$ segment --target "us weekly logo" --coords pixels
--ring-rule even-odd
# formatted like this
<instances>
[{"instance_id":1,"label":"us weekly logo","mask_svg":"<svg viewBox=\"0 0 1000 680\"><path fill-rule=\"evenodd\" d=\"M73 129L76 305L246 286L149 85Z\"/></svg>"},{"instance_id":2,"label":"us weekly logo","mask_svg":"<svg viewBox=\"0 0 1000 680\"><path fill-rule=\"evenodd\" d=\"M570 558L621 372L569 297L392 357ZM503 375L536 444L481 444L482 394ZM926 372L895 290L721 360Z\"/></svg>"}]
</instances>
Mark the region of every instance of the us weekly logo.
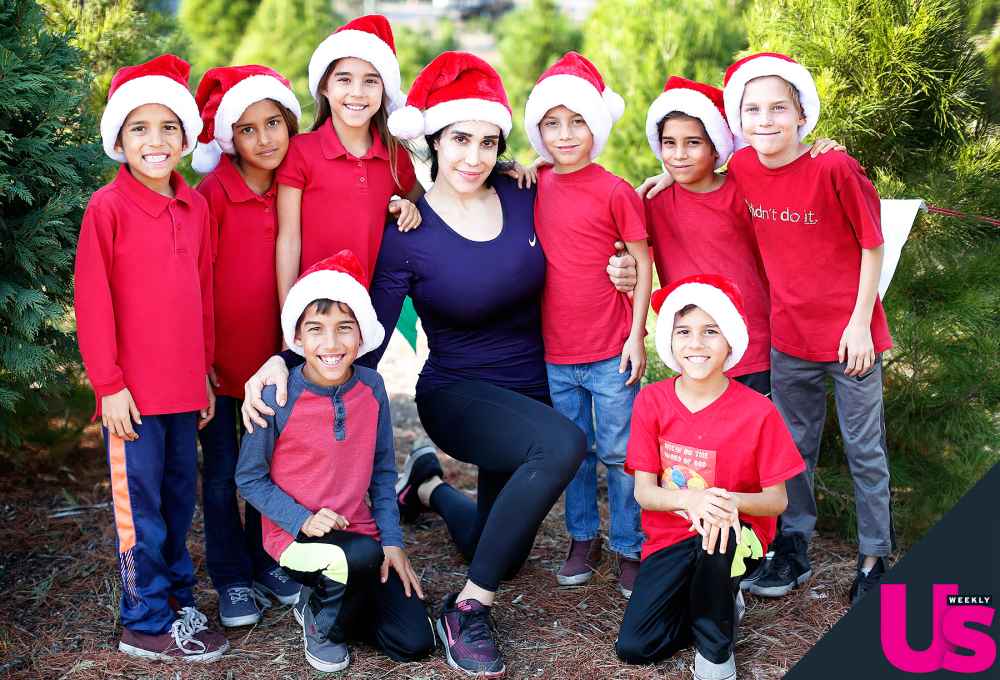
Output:
<instances>
[{"instance_id":1,"label":"us weekly logo","mask_svg":"<svg viewBox=\"0 0 1000 680\"><path fill-rule=\"evenodd\" d=\"M997 643L990 632L996 613L992 595L977 595L961 594L958 584L934 584L931 593L932 602L931 639L930 645L924 649L913 649L908 640L907 604L908 588L906 584L882 584L880 588L881 610L880 628L882 649L886 658L895 668L908 673L927 673L942 670L965 674L981 673L993 667L997 654ZM910 597L927 596L919 588L910 588Z\"/></svg>"}]
</instances>

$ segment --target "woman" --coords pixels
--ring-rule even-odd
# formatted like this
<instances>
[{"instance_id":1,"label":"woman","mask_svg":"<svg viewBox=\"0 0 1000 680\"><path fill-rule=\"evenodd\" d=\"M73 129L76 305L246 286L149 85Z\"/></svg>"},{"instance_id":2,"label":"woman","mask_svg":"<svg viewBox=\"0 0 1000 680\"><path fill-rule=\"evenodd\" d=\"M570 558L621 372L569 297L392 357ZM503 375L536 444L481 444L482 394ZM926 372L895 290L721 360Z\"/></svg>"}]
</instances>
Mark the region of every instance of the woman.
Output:
<instances>
[{"instance_id":1,"label":"woman","mask_svg":"<svg viewBox=\"0 0 1000 680\"><path fill-rule=\"evenodd\" d=\"M451 666L472 675L499 676L506 670L492 633L489 614L500 580L516 572L527 557L540 524L575 473L587 450L583 432L550 407L540 325L540 299L546 262L533 230L533 192L519 190L515 181L503 175L497 162L511 128L510 108L498 73L473 54L444 52L421 72L409 94L407 107L389 117L392 134L411 139L424 133L432 154L432 187L418 205L423 225L412 233L387 228L370 292L382 325L393 327L405 296L410 295L428 336L430 353L417 383L416 402L422 425L435 443L454 458L479 466L477 501L441 481L441 469L431 447L415 450L407 460L398 488L401 512L412 517L428 507L442 515L457 546L470 563L467 582L461 591L447 596L436 624ZM247 386L245 418L262 405L257 399L262 382L284 382L284 366L272 358ZM373 353L375 364L386 347Z\"/></svg>"}]
</instances>

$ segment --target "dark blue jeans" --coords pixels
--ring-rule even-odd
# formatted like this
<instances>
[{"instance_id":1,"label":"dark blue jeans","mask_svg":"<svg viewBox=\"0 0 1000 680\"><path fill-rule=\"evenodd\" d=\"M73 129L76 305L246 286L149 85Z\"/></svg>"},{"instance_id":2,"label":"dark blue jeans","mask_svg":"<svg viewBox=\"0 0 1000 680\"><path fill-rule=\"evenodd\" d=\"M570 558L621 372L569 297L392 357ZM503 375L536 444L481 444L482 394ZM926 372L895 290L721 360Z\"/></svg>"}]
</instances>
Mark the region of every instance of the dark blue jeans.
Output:
<instances>
[{"instance_id":1,"label":"dark blue jeans","mask_svg":"<svg viewBox=\"0 0 1000 680\"><path fill-rule=\"evenodd\" d=\"M267 572L277 565L262 547L261 521L259 512L247 503L245 509L245 523L241 523L234 476L239 452L239 440L242 433L242 424L239 419L240 400L232 397L217 396L215 417L199 434L203 456L202 476L206 559L207 570L216 590L221 591L231 586L251 586L254 576Z\"/></svg>"}]
</instances>

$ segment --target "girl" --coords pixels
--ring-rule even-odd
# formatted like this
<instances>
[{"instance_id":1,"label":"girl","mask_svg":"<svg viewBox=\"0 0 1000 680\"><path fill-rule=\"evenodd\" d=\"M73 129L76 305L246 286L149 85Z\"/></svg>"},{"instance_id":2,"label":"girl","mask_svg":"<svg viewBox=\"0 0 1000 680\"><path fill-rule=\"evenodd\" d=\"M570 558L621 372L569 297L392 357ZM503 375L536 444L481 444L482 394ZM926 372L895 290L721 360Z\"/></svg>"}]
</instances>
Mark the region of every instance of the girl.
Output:
<instances>
[{"instance_id":1,"label":"girl","mask_svg":"<svg viewBox=\"0 0 1000 680\"><path fill-rule=\"evenodd\" d=\"M287 158L278 173L278 233L276 259L279 301L283 300L299 273L318 261L345 248L353 251L359 258L370 282L381 243L387 212L395 216L400 230L409 230L420 224L420 216L413 202L423 194L406 149L388 132L387 117L402 101L399 70L391 28L384 16L372 15L357 18L337 30L317 47L309 63L309 87L316 100L316 118L311 131L293 140ZM390 200L394 194L405 198Z\"/></svg>"},{"instance_id":2,"label":"girl","mask_svg":"<svg viewBox=\"0 0 1000 680\"><path fill-rule=\"evenodd\" d=\"M246 506L245 525L241 524L234 477L239 448L236 416L243 383L261 362L281 347L279 313L274 265L276 224L274 175L288 150L290 137L296 133L301 108L285 77L264 66L236 66L210 69L200 83L196 97L204 127L191 164L198 172L209 173L196 189L208 200L212 224L211 232L214 260L214 300L217 342L213 378L217 393L218 416L199 433L203 451L203 494L207 569L219 596L220 623L229 627L256 624L261 617L256 600L269 593L285 605L296 602L299 588L262 549L260 514L251 506Z\"/></svg>"}]
</instances>

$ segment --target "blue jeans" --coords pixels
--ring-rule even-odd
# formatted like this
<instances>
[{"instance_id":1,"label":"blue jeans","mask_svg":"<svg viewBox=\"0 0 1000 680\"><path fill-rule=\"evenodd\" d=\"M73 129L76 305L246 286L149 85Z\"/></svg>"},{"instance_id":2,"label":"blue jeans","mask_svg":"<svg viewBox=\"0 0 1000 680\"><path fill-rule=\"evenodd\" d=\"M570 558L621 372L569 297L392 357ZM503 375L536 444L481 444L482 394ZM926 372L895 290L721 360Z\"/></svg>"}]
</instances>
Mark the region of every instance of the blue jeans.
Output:
<instances>
[{"instance_id":1,"label":"blue jeans","mask_svg":"<svg viewBox=\"0 0 1000 680\"><path fill-rule=\"evenodd\" d=\"M609 544L612 551L629 558L638 558L643 540L640 524L640 509L634 498L634 478L624 471L624 465L633 403L640 385L625 386L629 373L618 373L620 358L616 356L609 359L583 364L546 364L550 393L554 408L575 423L587 436L588 452L565 492L565 518L568 532L573 540L589 540L599 537L600 517L597 504L597 460L601 461L607 470L610 521Z\"/></svg>"},{"instance_id":2,"label":"blue jeans","mask_svg":"<svg viewBox=\"0 0 1000 680\"><path fill-rule=\"evenodd\" d=\"M277 564L262 548L261 520L259 512L248 503L245 508L245 525L241 522L234 475L239 452L239 399L226 396L217 396L215 417L199 434L203 455L202 482L207 570L215 588L220 592L231 586L250 586L255 576L273 569Z\"/></svg>"}]
</instances>

